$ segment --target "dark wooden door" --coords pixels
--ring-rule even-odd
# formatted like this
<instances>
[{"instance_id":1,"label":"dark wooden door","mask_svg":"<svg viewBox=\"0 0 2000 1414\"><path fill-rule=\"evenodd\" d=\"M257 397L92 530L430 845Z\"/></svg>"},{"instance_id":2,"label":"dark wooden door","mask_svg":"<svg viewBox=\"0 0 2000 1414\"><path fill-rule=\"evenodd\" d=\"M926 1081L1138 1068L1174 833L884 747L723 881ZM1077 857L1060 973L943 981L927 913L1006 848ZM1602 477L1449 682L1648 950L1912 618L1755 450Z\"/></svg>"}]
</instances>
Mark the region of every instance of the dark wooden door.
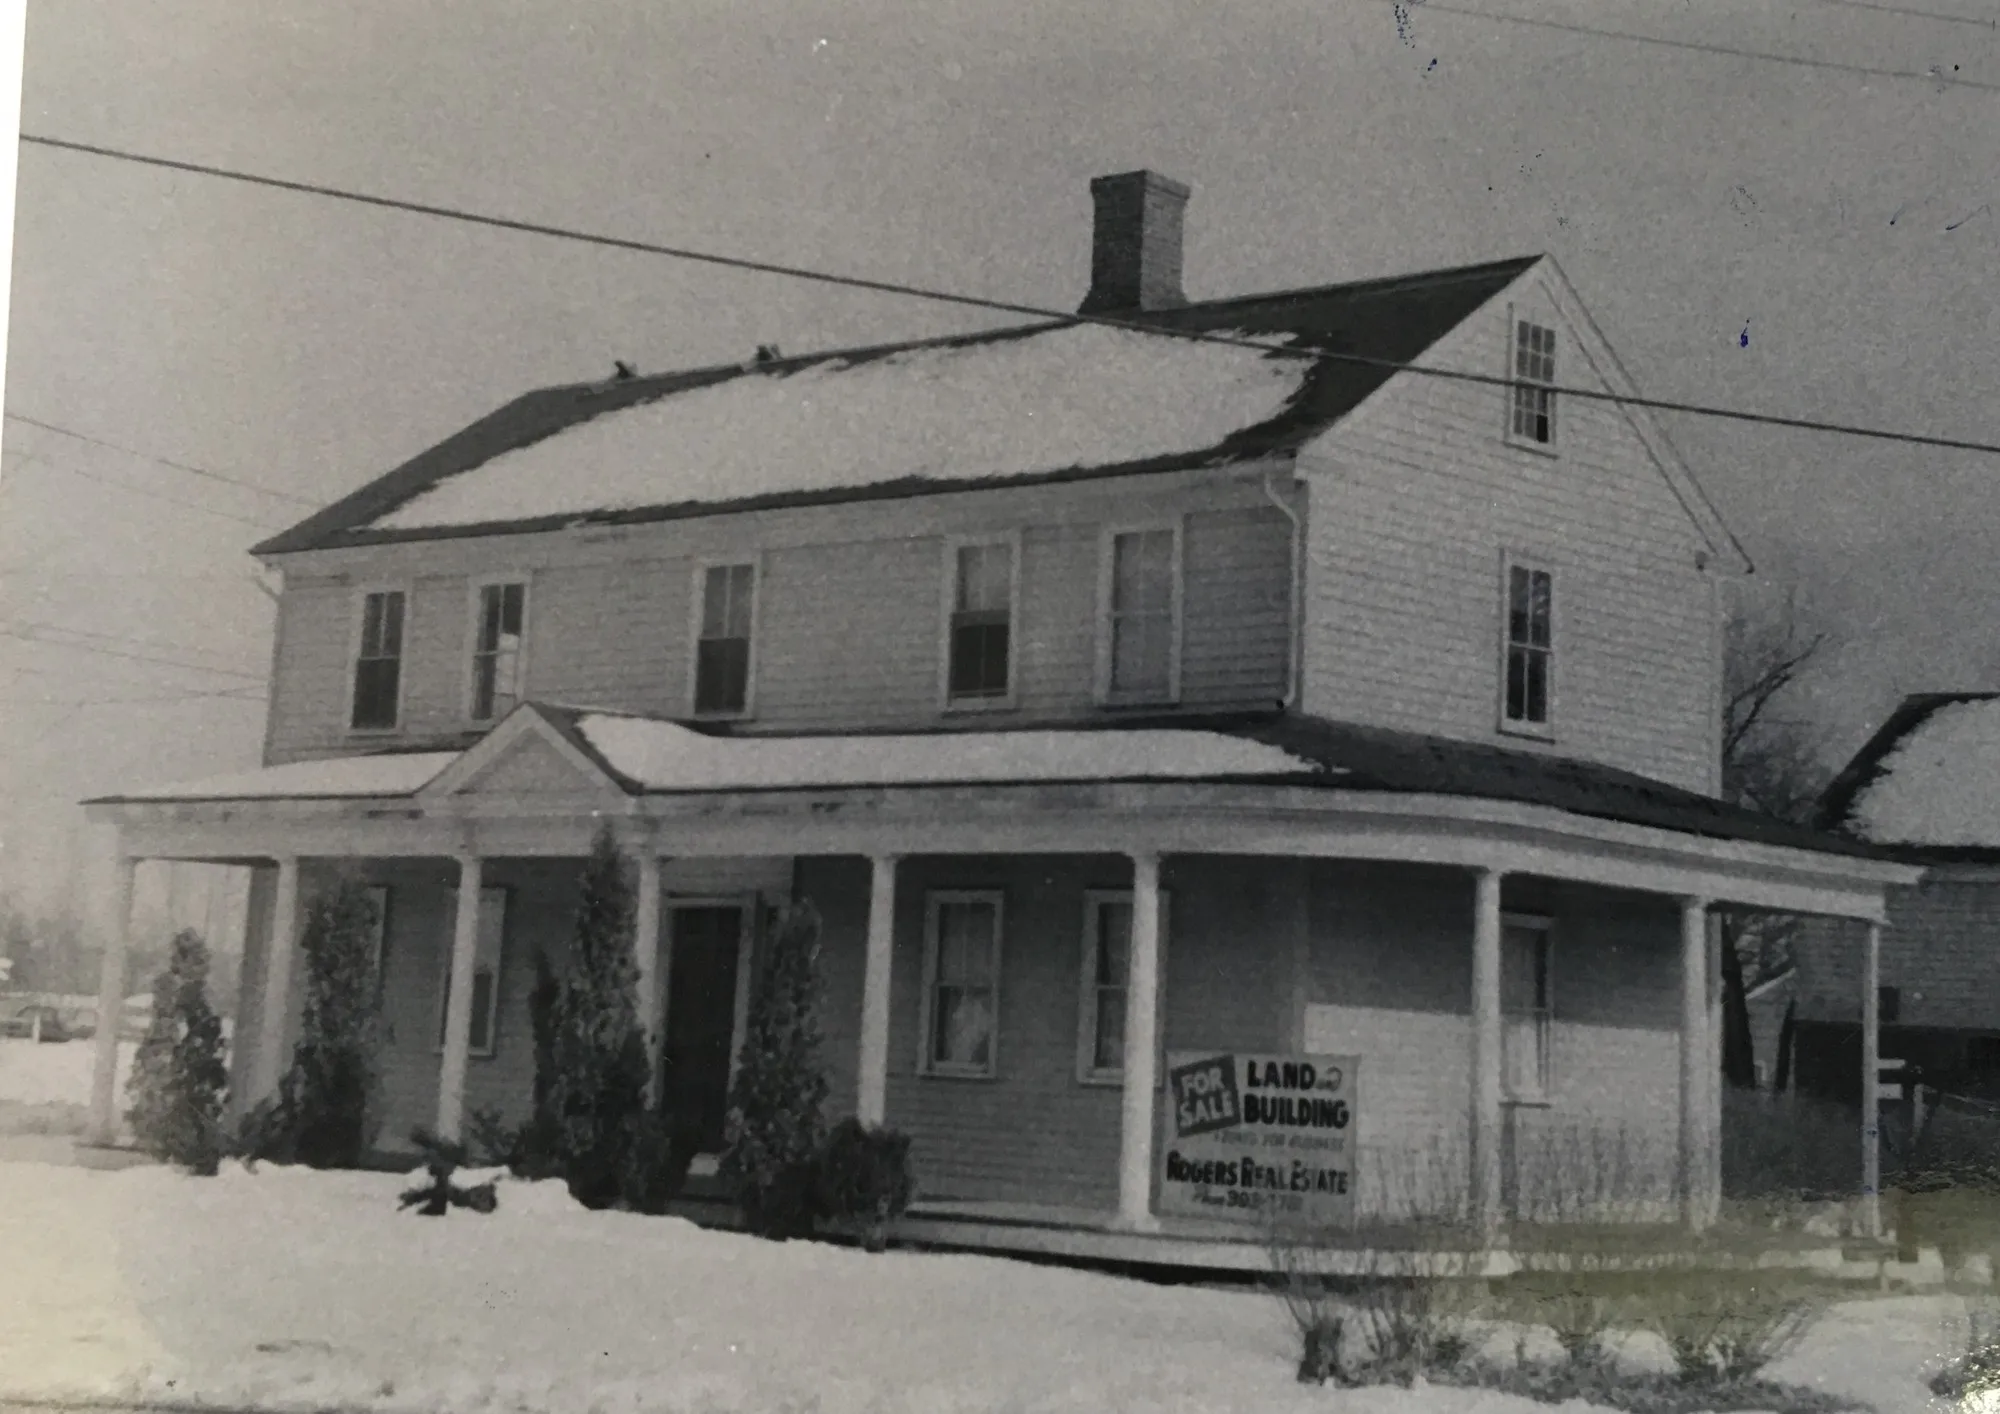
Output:
<instances>
[{"instance_id":1,"label":"dark wooden door","mask_svg":"<svg viewBox=\"0 0 2000 1414\"><path fill-rule=\"evenodd\" d=\"M743 909L736 905L677 907L671 911L671 950L667 1010L662 1047L663 1081L660 1092L662 1109L678 1137L693 1142L696 1152L719 1152L723 1143L735 1015L739 957L743 941Z\"/></svg>"}]
</instances>

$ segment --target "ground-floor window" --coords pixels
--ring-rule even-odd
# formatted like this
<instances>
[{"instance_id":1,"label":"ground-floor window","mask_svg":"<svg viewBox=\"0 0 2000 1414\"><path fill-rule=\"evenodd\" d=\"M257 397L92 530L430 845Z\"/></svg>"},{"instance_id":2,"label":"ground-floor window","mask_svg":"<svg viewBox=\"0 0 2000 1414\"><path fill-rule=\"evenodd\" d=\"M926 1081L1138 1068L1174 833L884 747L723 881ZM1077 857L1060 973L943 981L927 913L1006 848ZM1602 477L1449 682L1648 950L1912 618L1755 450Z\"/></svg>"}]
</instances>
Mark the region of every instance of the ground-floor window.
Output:
<instances>
[{"instance_id":1,"label":"ground-floor window","mask_svg":"<svg viewBox=\"0 0 2000 1414\"><path fill-rule=\"evenodd\" d=\"M1550 1038L1552 1019L1551 960L1551 922L1546 918L1510 914L1503 920L1501 981L1503 1086L1509 1099L1539 1100L1551 1093Z\"/></svg>"},{"instance_id":2,"label":"ground-floor window","mask_svg":"<svg viewBox=\"0 0 2000 1414\"><path fill-rule=\"evenodd\" d=\"M927 895L923 1070L929 1074L986 1077L995 1075L1000 951L1004 900L998 891L939 891Z\"/></svg>"},{"instance_id":3,"label":"ground-floor window","mask_svg":"<svg viewBox=\"0 0 2000 1414\"><path fill-rule=\"evenodd\" d=\"M1116 1083L1122 1080L1134 906L1131 891L1091 890L1086 892L1079 1024L1078 1077L1086 1083ZM1163 978L1168 909L1165 892L1160 895L1161 974Z\"/></svg>"},{"instance_id":4,"label":"ground-floor window","mask_svg":"<svg viewBox=\"0 0 2000 1414\"><path fill-rule=\"evenodd\" d=\"M480 914L471 983L472 1015L469 1054L487 1058L494 1054L497 1038L499 987L503 963L505 918L508 891L501 886L481 890ZM456 893L452 894L446 911L439 995L437 1049L443 1051L446 1041L451 989L456 979L451 976L452 942L455 931Z\"/></svg>"}]
</instances>

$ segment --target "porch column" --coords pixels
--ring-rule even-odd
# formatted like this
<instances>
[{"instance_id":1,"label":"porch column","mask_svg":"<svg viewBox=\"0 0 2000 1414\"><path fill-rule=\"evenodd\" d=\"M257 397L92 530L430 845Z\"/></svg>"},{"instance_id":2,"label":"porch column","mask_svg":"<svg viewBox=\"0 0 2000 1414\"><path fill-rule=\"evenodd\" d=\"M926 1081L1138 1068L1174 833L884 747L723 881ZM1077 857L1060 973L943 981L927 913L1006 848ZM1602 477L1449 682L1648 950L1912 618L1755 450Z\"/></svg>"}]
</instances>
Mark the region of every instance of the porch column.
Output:
<instances>
[{"instance_id":1,"label":"porch column","mask_svg":"<svg viewBox=\"0 0 2000 1414\"><path fill-rule=\"evenodd\" d=\"M1879 1078L1880 1074L1879 1025L1880 923L1870 920L1866 925L1862 978L1862 1014L1861 1039L1862 1221L1868 1237L1879 1238L1882 1232L1880 1204Z\"/></svg>"},{"instance_id":2,"label":"porch column","mask_svg":"<svg viewBox=\"0 0 2000 1414\"><path fill-rule=\"evenodd\" d=\"M445 1041L439 1080L436 1127L439 1138L452 1141L460 1138L473 1009L472 978L476 963L483 862L479 856L469 855L458 858L459 876L447 997Z\"/></svg>"},{"instance_id":3,"label":"porch column","mask_svg":"<svg viewBox=\"0 0 2000 1414\"><path fill-rule=\"evenodd\" d=\"M1484 868L1476 873L1472 1011L1471 1182L1472 1214L1484 1235L1497 1235L1502 1215L1501 1112L1502 1022L1501 999L1501 874Z\"/></svg>"},{"instance_id":4,"label":"porch column","mask_svg":"<svg viewBox=\"0 0 2000 1414\"><path fill-rule=\"evenodd\" d=\"M1715 1062L1709 1042L1707 899L1689 896L1681 901L1681 1018L1679 1096L1680 1101L1678 1175L1683 1220L1696 1231L1707 1225L1707 1143L1709 1096L1708 1072Z\"/></svg>"},{"instance_id":5,"label":"porch column","mask_svg":"<svg viewBox=\"0 0 2000 1414\"><path fill-rule=\"evenodd\" d=\"M120 1024L127 985L127 961L129 953L136 868L138 859L121 855L117 862L113 917L102 955L93 1063L89 1135L95 1144L115 1143L118 1129L117 1104L117 1067Z\"/></svg>"},{"instance_id":6,"label":"porch column","mask_svg":"<svg viewBox=\"0 0 2000 1414\"><path fill-rule=\"evenodd\" d=\"M649 844L639 855L634 950L637 978L639 1020L645 1040L648 1063L646 1092L649 1102L653 1100L659 1072L662 1036L661 992L658 966L661 925L661 860Z\"/></svg>"},{"instance_id":7,"label":"porch column","mask_svg":"<svg viewBox=\"0 0 2000 1414\"><path fill-rule=\"evenodd\" d=\"M264 995L261 1003L257 1063L257 1080L252 1103L275 1094L287 1069L285 1047L290 1019L293 967L297 947L300 917L300 859L296 856L279 857L266 963Z\"/></svg>"},{"instance_id":8,"label":"porch column","mask_svg":"<svg viewBox=\"0 0 2000 1414\"><path fill-rule=\"evenodd\" d=\"M876 1126L885 1121L896 883L897 855L878 855L871 859L871 892L868 919L859 1054L856 1113L863 1125Z\"/></svg>"},{"instance_id":9,"label":"porch column","mask_svg":"<svg viewBox=\"0 0 2000 1414\"><path fill-rule=\"evenodd\" d=\"M1158 1229L1151 1207L1157 1063L1160 909L1158 855L1133 854L1132 925L1125 1011L1118 1224L1127 1230L1150 1231Z\"/></svg>"}]
</instances>

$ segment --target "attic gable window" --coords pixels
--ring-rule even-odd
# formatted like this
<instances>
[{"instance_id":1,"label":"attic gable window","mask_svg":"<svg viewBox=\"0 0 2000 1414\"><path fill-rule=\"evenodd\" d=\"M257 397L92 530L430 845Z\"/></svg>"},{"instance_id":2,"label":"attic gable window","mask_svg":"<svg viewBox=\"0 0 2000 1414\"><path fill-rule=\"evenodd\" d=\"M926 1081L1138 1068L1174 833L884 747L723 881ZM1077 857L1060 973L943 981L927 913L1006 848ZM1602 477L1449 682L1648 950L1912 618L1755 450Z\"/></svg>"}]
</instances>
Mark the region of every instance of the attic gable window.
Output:
<instances>
[{"instance_id":1,"label":"attic gable window","mask_svg":"<svg viewBox=\"0 0 2000 1414\"><path fill-rule=\"evenodd\" d=\"M696 716L740 716L749 711L757 568L751 563L707 565L699 571L700 606L695 648L693 709Z\"/></svg>"},{"instance_id":2,"label":"attic gable window","mask_svg":"<svg viewBox=\"0 0 2000 1414\"><path fill-rule=\"evenodd\" d=\"M1525 442L1546 446L1553 446L1555 426L1556 338L1552 328L1521 319L1516 323L1513 359L1512 419L1511 430L1514 437Z\"/></svg>"},{"instance_id":3,"label":"attic gable window","mask_svg":"<svg viewBox=\"0 0 2000 1414\"><path fill-rule=\"evenodd\" d=\"M393 730L399 722L404 623L406 598L402 590L367 591L362 599L360 632L352 679L350 728L354 730Z\"/></svg>"},{"instance_id":4,"label":"attic gable window","mask_svg":"<svg viewBox=\"0 0 2000 1414\"><path fill-rule=\"evenodd\" d=\"M1011 702L1013 690L1013 625L1017 587L1018 545L1010 539L950 543L948 563L947 667L946 700L948 706L1003 706Z\"/></svg>"},{"instance_id":5,"label":"attic gable window","mask_svg":"<svg viewBox=\"0 0 2000 1414\"><path fill-rule=\"evenodd\" d=\"M1552 683L1554 660L1553 623L1553 574L1548 568L1509 560L1505 568L1505 640L1503 652L1503 687L1502 728L1532 734L1547 734L1552 724Z\"/></svg>"},{"instance_id":6,"label":"attic gable window","mask_svg":"<svg viewBox=\"0 0 2000 1414\"><path fill-rule=\"evenodd\" d=\"M521 582L484 584L477 590L471 712L474 721L492 721L516 704L521 690L528 586Z\"/></svg>"}]
</instances>

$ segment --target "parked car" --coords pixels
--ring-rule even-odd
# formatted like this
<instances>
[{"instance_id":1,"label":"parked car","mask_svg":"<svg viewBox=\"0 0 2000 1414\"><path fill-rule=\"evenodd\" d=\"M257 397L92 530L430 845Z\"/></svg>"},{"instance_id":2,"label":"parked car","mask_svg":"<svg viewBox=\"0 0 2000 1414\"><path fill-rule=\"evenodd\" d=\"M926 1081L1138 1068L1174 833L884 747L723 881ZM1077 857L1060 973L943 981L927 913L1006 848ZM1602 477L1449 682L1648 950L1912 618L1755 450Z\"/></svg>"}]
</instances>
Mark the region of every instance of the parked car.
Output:
<instances>
[{"instance_id":1,"label":"parked car","mask_svg":"<svg viewBox=\"0 0 2000 1414\"><path fill-rule=\"evenodd\" d=\"M56 1008L43 1004L32 1004L21 1009L5 1022L5 1034L12 1037L33 1038L45 1042L63 1042L71 1039L76 1033Z\"/></svg>"}]
</instances>

